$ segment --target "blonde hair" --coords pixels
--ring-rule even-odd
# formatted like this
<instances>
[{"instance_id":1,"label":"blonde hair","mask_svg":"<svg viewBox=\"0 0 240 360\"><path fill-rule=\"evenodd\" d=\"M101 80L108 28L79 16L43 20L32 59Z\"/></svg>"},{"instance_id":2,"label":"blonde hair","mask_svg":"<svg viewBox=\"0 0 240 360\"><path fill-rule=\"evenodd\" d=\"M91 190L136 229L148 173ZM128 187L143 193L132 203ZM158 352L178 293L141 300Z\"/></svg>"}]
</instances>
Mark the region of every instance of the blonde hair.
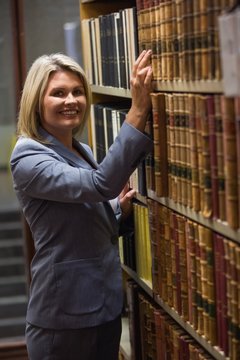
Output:
<instances>
[{"instance_id":1,"label":"blonde hair","mask_svg":"<svg viewBox=\"0 0 240 360\"><path fill-rule=\"evenodd\" d=\"M44 93L47 87L50 74L62 70L71 71L79 76L83 84L85 92L87 104L82 123L73 130L73 136L80 135L87 121L89 115L91 103L91 92L89 84L85 74L80 65L71 58L61 53L55 53L57 54L44 55L36 59L30 68L26 78L21 98L17 129L17 134L32 138L42 142L43 141L38 131L40 120L41 109Z\"/></svg>"}]
</instances>

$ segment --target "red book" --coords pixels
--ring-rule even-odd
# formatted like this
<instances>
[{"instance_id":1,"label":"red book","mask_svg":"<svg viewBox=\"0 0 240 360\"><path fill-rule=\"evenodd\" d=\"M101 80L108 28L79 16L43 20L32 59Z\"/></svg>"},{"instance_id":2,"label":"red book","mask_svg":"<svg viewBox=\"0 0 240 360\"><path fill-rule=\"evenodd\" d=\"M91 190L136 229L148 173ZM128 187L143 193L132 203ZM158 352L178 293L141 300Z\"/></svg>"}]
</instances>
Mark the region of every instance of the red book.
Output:
<instances>
[{"instance_id":1,"label":"red book","mask_svg":"<svg viewBox=\"0 0 240 360\"><path fill-rule=\"evenodd\" d=\"M165 334L164 327L165 320L162 312L160 309L155 309L154 312L155 325L156 333L156 353L157 357L155 357L159 360L163 360L165 359L166 351L165 337L164 334Z\"/></svg>"}]
</instances>

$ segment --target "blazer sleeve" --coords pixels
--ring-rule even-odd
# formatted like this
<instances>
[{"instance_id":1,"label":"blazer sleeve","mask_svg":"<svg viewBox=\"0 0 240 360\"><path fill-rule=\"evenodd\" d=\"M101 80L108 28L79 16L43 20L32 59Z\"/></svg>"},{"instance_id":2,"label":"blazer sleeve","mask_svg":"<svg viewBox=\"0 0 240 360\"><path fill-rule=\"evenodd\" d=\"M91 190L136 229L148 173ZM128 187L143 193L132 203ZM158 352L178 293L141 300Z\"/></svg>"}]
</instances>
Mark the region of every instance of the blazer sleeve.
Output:
<instances>
[{"instance_id":1,"label":"blazer sleeve","mask_svg":"<svg viewBox=\"0 0 240 360\"><path fill-rule=\"evenodd\" d=\"M63 202L96 202L110 200L118 196L129 177L136 167L141 159L149 152L152 147L152 142L150 138L133 127L126 123L124 123L115 141L106 156L96 169L92 169L81 167L75 167L70 165L58 154L48 147L38 142L28 138L19 139L13 151L10 162L14 186L17 191L21 191L32 197Z\"/></svg>"}]
</instances>

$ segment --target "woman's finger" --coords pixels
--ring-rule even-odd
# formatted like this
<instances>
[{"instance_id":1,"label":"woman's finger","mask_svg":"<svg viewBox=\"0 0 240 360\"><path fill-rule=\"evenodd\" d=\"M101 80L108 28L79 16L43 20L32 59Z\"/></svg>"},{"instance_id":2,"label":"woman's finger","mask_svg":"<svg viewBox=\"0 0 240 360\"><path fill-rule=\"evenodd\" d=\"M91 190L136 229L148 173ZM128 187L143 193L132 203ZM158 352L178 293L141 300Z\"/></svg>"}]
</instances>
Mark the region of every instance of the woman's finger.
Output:
<instances>
[{"instance_id":1,"label":"woman's finger","mask_svg":"<svg viewBox=\"0 0 240 360\"><path fill-rule=\"evenodd\" d=\"M137 73L137 71L143 68L148 65L150 60L151 54L151 50L145 51L147 50L143 50L135 62L133 66L132 76L135 77L136 77Z\"/></svg>"}]
</instances>

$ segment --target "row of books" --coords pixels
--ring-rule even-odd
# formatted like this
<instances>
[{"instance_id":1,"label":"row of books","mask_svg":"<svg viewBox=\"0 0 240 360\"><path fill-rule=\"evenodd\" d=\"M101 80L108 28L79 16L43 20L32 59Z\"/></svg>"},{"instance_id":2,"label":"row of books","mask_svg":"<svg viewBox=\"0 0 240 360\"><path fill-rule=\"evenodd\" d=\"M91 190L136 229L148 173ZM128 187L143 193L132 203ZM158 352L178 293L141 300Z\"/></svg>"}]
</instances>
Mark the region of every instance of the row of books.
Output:
<instances>
[{"instance_id":1,"label":"row of books","mask_svg":"<svg viewBox=\"0 0 240 360\"><path fill-rule=\"evenodd\" d=\"M136 272L139 278L143 280L151 289L152 287L152 266L151 247L148 206L144 205L139 202L135 201L133 204L133 233L127 234L119 238L119 246L121 262Z\"/></svg>"},{"instance_id":2,"label":"row of books","mask_svg":"<svg viewBox=\"0 0 240 360\"><path fill-rule=\"evenodd\" d=\"M153 292L172 308L201 335L213 345L218 347L227 356L232 359L238 359L240 351L240 248L238 244L203 226L196 223L149 198L148 202L152 255Z\"/></svg>"},{"instance_id":3,"label":"row of books","mask_svg":"<svg viewBox=\"0 0 240 360\"><path fill-rule=\"evenodd\" d=\"M92 146L93 152L95 157L99 163L102 161L117 135L123 122L130 107L130 100L121 100L123 101L98 103L91 105L91 134ZM130 179L130 184L131 188L133 188L139 193L145 196L147 195L146 176L146 170L145 161L143 160L137 168L132 175ZM154 167L152 164L152 170Z\"/></svg>"},{"instance_id":4,"label":"row of books","mask_svg":"<svg viewBox=\"0 0 240 360\"><path fill-rule=\"evenodd\" d=\"M151 48L153 52L152 59L153 71L155 80L194 80L221 79L221 67L219 47L219 43L218 16L224 11L235 4L235 0L209 1L196 0L192 1L184 0L136 0L138 24L139 50Z\"/></svg>"},{"instance_id":5,"label":"row of books","mask_svg":"<svg viewBox=\"0 0 240 360\"><path fill-rule=\"evenodd\" d=\"M218 219L226 223L236 230L240 225L240 121L240 97L228 98L223 95L207 95L183 93L152 93L152 100L153 110L152 122L148 121L147 130L154 141L153 153L146 158L146 175L147 189L155 192L158 197L166 196L178 203L189 207L196 211L201 212L204 217Z\"/></svg>"},{"instance_id":6,"label":"row of books","mask_svg":"<svg viewBox=\"0 0 240 360\"><path fill-rule=\"evenodd\" d=\"M100 163L105 156L108 150L112 144L116 137L125 118L130 106L130 100L122 101L105 103L101 103L95 104L91 106L91 136L93 152L96 159Z\"/></svg>"},{"instance_id":7,"label":"row of books","mask_svg":"<svg viewBox=\"0 0 240 360\"><path fill-rule=\"evenodd\" d=\"M82 20L83 44L83 49L85 69L86 74L91 84L103 86L109 86L126 89L130 89L130 75L133 65L138 53L137 27L136 20L136 7L124 9L107 15L100 15L99 17Z\"/></svg>"},{"instance_id":8,"label":"row of books","mask_svg":"<svg viewBox=\"0 0 240 360\"><path fill-rule=\"evenodd\" d=\"M222 95L209 95L182 93L152 93L152 117L148 120L145 131L154 139L154 149L138 167L131 177L131 184L141 195L146 196L148 191L154 191L157 197L167 197L200 213L207 218L218 219L236 229L240 227L240 101L240 97L228 98ZM92 105L92 137L94 154L100 163L116 137L130 106L130 100L113 103L103 103Z\"/></svg>"},{"instance_id":9,"label":"row of books","mask_svg":"<svg viewBox=\"0 0 240 360\"><path fill-rule=\"evenodd\" d=\"M132 279L127 282L127 292L129 317L130 339L133 359L144 360L146 359L151 360L185 360L189 359L202 360L214 359L183 329L161 308L151 301L151 300L139 287Z\"/></svg>"}]
</instances>

